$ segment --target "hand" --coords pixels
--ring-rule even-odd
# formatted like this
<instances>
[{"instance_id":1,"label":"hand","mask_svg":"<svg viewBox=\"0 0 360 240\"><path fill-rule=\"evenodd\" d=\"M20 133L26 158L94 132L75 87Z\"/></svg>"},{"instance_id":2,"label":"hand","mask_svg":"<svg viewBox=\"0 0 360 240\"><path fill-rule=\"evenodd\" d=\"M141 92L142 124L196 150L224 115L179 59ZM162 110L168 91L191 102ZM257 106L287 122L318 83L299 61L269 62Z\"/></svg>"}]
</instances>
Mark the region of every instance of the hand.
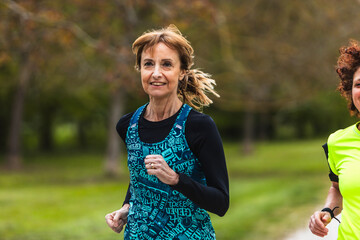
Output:
<instances>
[{"instance_id":1,"label":"hand","mask_svg":"<svg viewBox=\"0 0 360 240\"><path fill-rule=\"evenodd\" d=\"M129 210L129 204L124 204L124 206L120 209L111 213L110 213L105 216L106 222L111 229L115 232L120 233L127 222L127 218Z\"/></svg>"},{"instance_id":2,"label":"hand","mask_svg":"<svg viewBox=\"0 0 360 240\"><path fill-rule=\"evenodd\" d=\"M147 155L144 161L145 165L146 168L149 175L154 175L162 182L169 185L176 185L179 181L179 175L174 171L170 168L164 159L161 155Z\"/></svg>"},{"instance_id":3,"label":"hand","mask_svg":"<svg viewBox=\"0 0 360 240\"><path fill-rule=\"evenodd\" d=\"M318 236L323 237L327 235L328 234L328 230L326 227L327 224L330 223L331 219L331 216L329 212L325 212L317 211L311 216L309 223L309 227L312 233Z\"/></svg>"}]
</instances>

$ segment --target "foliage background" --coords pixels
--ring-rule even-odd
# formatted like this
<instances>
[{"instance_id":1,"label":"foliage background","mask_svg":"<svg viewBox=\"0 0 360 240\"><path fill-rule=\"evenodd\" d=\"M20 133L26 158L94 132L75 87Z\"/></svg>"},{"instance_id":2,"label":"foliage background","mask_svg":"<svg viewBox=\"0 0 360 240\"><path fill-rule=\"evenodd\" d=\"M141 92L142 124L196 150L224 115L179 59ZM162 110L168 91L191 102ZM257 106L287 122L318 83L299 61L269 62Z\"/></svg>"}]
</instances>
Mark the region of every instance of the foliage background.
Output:
<instances>
[{"instance_id":1,"label":"foliage background","mask_svg":"<svg viewBox=\"0 0 360 240\"><path fill-rule=\"evenodd\" d=\"M195 50L195 66L212 74L217 83L217 90L221 95L210 108L203 110L215 120L224 141L231 179L235 184L252 186L264 177L289 176L299 163L307 176L312 176L307 185L297 185L298 176L287 180L295 183L284 190L284 198L290 197L294 185L303 190L306 196L298 207L316 207L321 201L327 181L321 174L326 175L327 167L322 155L320 146L331 132L354 123L356 119L349 116L345 102L335 90L338 82L334 69L339 47L348 43L349 39L360 39L358 15L359 1L352 0L288 1L247 0L243 1L187 0L182 1L122 0L100 1L89 0L63 1L35 0L0 0L0 125L1 183L5 184L0 196L5 212L0 233L7 233L8 239L16 238L18 231L16 225L6 224L8 216L19 215L18 205L30 201L31 209L41 209L42 203L36 196L42 191L47 192L60 182L68 182L70 186L61 185L59 195L86 191L86 186L81 185L71 193L71 186L78 182L90 182L96 190L89 198L99 198L95 204L101 205L102 187L109 186L115 199L122 199L127 180L127 173L123 146L114 128L118 119L147 101L139 83L139 74L133 69L134 61L130 46L136 37L147 30L175 24L190 41ZM243 208L242 200L250 195L239 188L233 188L233 209ZM298 145L317 144L305 157L302 151L296 151ZM266 199L273 194L264 190L250 196ZM42 225L43 215L27 220ZM29 230L26 235L28 239L40 237ZM271 188L283 180L268 179L273 185L264 188ZM75 204L74 208L83 214L85 206ZM64 227L68 240L74 231ZM58 199L59 205L66 204L66 197ZM274 153L278 155L268 159L263 154ZM68 218L75 222L79 217L75 215ZM289 158L298 160L290 164L286 164ZM117 205L112 197L108 202ZM29 192L22 192L21 188L28 188ZM288 151L275 150L277 146ZM236 236L238 228L231 231ZM105 209L101 208L98 212L104 213ZM271 167L278 166L281 171ZM32 201L23 199L29 197Z\"/></svg>"}]
</instances>

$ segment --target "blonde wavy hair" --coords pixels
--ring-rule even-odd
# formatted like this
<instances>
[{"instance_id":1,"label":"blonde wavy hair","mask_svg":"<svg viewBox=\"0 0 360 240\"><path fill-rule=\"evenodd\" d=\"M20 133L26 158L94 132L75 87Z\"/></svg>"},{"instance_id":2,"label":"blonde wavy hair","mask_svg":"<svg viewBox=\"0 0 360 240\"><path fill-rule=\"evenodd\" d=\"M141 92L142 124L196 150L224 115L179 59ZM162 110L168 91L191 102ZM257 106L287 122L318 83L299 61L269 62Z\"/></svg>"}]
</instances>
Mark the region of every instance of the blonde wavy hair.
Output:
<instances>
[{"instance_id":1,"label":"blonde wavy hair","mask_svg":"<svg viewBox=\"0 0 360 240\"><path fill-rule=\"evenodd\" d=\"M217 97L219 96L214 89L214 85L216 85L216 81L210 77L212 76L197 69L190 69L194 64L193 60L194 58L194 51L189 42L181 33L175 25L172 24L167 27L157 30L152 30L144 33L133 42L132 49L133 52L136 56L135 68L139 71L141 67L141 57L143 52L159 43L163 43L170 48L174 49L178 52L181 64L180 65L181 70L184 70L185 74L183 79L179 81L178 90L178 96L180 100L194 108L200 110L205 106L209 106L213 101L205 94L211 93Z\"/></svg>"}]
</instances>

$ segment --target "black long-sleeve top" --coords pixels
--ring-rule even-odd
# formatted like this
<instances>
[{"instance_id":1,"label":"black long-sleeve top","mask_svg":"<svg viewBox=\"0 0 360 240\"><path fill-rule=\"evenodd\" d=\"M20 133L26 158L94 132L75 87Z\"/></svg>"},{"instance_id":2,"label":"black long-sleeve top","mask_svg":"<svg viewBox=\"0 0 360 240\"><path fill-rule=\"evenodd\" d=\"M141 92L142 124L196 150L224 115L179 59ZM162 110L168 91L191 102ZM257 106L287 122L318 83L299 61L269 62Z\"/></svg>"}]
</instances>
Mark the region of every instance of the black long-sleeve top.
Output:
<instances>
[{"instance_id":1,"label":"black long-sleeve top","mask_svg":"<svg viewBox=\"0 0 360 240\"><path fill-rule=\"evenodd\" d=\"M171 186L174 190L179 191L200 207L219 216L223 216L229 208L229 184L224 152L220 135L214 122L209 116L198 112L192 109L190 112L185 125L185 138L191 150L199 160L206 178L207 185L201 184L185 174L179 173L179 180L178 184ZM140 117L139 122L139 134L141 141L149 143L154 143L162 141L169 133L175 122L180 110L176 114L164 120L156 122L147 121L143 116L145 110ZM118 133L125 143L126 135L130 120L134 112L132 112L122 117L119 121L116 127ZM128 188L124 204L129 202L131 194Z\"/></svg>"}]
</instances>

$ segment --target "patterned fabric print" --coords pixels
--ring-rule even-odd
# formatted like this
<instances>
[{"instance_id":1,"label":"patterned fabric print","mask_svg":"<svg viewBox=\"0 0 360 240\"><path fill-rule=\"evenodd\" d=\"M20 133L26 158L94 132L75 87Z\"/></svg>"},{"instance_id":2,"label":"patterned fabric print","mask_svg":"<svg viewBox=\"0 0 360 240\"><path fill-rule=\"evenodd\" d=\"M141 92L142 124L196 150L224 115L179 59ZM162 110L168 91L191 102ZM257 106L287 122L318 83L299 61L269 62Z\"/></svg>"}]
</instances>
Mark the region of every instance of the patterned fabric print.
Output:
<instances>
[{"instance_id":1,"label":"patterned fabric print","mask_svg":"<svg viewBox=\"0 0 360 240\"><path fill-rule=\"evenodd\" d=\"M215 233L208 214L205 210L200 208L178 191L174 190L169 186L161 182L156 176L148 175L144 163L145 157L150 154L161 154L169 166L176 172L186 174L202 184L207 184L199 162L189 148L185 138L185 123L188 115L191 109L188 105L184 104L169 135L163 141L152 144L141 142L138 132L138 121L140 116L146 105L139 108L134 114L130 122L127 133L126 142L128 153L128 165L130 173L130 189L131 195L128 219L124 234L124 239L199 239L206 240L215 239Z\"/></svg>"}]
</instances>

